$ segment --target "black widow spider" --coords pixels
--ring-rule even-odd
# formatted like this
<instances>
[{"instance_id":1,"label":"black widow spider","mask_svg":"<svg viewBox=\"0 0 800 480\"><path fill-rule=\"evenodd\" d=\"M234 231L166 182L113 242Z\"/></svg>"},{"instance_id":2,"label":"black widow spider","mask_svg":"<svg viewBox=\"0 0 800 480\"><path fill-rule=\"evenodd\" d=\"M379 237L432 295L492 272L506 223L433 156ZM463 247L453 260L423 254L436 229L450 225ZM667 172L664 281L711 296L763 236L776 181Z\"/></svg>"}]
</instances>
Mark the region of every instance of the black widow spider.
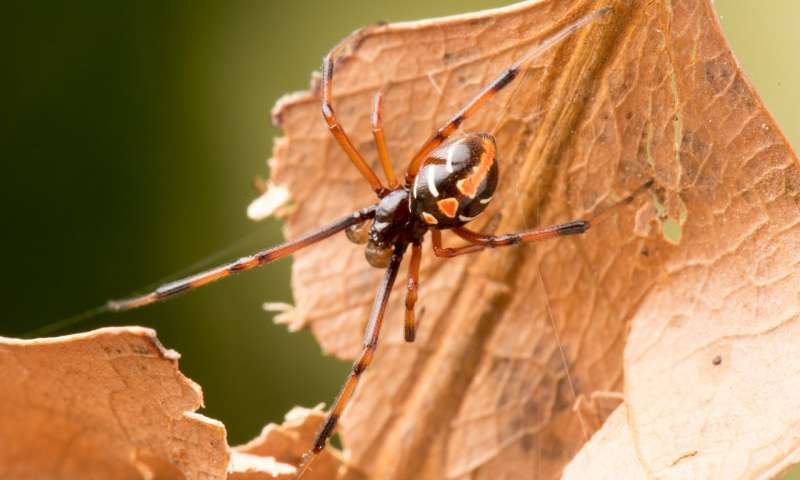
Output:
<instances>
[{"instance_id":1,"label":"black widow spider","mask_svg":"<svg viewBox=\"0 0 800 480\"><path fill-rule=\"evenodd\" d=\"M366 244L365 257L373 267L386 269L376 295L365 331L362 350L297 474L298 479L306 472L314 457L324 449L355 389L361 375L371 363L377 344L386 306L403 257L410 244L411 250L405 307L404 339L411 343L415 340L416 324L414 310L417 294L422 242L426 233L431 232L434 255L441 257L452 257L485 249L584 233L591 227L589 220L578 220L558 225L489 237L463 227L477 217L492 199L498 180L498 168L495 139L490 133L468 133L450 142L446 141L462 123L492 97L516 78L523 64L611 10L606 7L587 14L549 37L506 69L433 134L410 161L404 181L401 185L394 174L382 128L382 93L376 93L372 118L372 128L381 165L387 178L386 188L339 124L332 106L333 51L325 57L322 69L322 113L332 135L375 192L379 201L298 238L229 263L161 286L152 292L141 296L108 302L107 309L115 311L128 310L160 301L242 271L248 270L284 257L344 230L351 241ZM468 242L465 246L455 248L443 247L441 233L446 228Z\"/></svg>"}]
</instances>

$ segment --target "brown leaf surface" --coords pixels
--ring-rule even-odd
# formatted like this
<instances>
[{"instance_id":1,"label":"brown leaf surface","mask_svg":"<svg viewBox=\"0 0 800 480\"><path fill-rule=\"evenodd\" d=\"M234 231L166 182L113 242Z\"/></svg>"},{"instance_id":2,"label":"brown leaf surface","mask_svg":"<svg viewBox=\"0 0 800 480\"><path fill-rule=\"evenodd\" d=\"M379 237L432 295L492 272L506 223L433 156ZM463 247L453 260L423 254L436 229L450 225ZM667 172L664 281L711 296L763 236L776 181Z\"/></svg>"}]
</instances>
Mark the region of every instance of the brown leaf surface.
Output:
<instances>
[{"instance_id":1,"label":"brown leaf surface","mask_svg":"<svg viewBox=\"0 0 800 480\"><path fill-rule=\"evenodd\" d=\"M398 172L428 135L493 77L547 35L590 10L611 3L612 14L531 62L523 77L462 127L496 133L501 169L500 189L481 226L491 232L506 232L599 214L652 180L652 186L581 237L487 252L471 257L437 262L429 253L423 262L420 303L424 311L416 344L402 342L402 280L390 304L378 353L339 429L348 452L346 478L437 479L552 478L558 476L614 407L612 419L566 471L569 477L653 475L678 479L709 471L722 478L759 476L788 463L800 445L795 429L800 417L800 392L800 324L798 318L798 161L735 61L708 0L600 1L546 1L464 16L362 29L344 40L335 76L335 108L344 126L374 166L378 165L369 127L371 98L379 88L385 91L384 127ZM309 91L283 98L273 113L286 135L275 144L271 182L289 191L295 207L287 223L293 236L372 202L372 194L330 136L320 118L318 77ZM292 279L297 306L290 316L291 327L310 326L325 350L347 360L355 356L380 273L364 263L362 250L339 237L296 256ZM624 392L624 405L602 400L605 392Z\"/></svg>"},{"instance_id":2,"label":"brown leaf surface","mask_svg":"<svg viewBox=\"0 0 800 480\"><path fill-rule=\"evenodd\" d=\"M308 447L308 440L325 418L322 410L297 408L288 413L284 425L267 424L259 437L245 445L229 449L224 424L194 412L203 405L201 388L177 370L178 354L161 346L153 330L139 327L105 328L82 334L47 339L21 340L0 337L0 447L0 478L20 480L68 479L193 480L291 480L295 476L297 464ZM316 462L307 480L333 479L341 461L336 449L327 449Z\"/></svg>"},{"instance_id":3,"label":"brown leaf surface","mask_svg":"<svg viewBox=\"0 0 800 480\"><path fill-rule=\"evenodd\" d=\"M24 340L0 338L0 446L0 479L167 479L172 478L205 479L224 479L229 457L223 424L193 412L202 405L202 394L199 387L177 370L178 353L161 347L152 330L138 327L106 328L83 334L48 339Z\"/></svg>"},{"instance_id":4,"label":"brown leaf surface","mask_svg":"<svg viewBox=\"0 0 800 480\"><path fill-rule=\"evenodd\" d=\"M309 441L323 423L325 416L320 406L314 409L295 408L287 414L283 425L270 424L265 427L259 436L246 444L233 449L228 480L293 479L296 473L294 466L299 464L303 456L309 449ZM313 468L302 478L312 480L321 480L334 478L341 463L338 452L334 449L325 449L314 462Z\"/></svg>"}]
</instances>

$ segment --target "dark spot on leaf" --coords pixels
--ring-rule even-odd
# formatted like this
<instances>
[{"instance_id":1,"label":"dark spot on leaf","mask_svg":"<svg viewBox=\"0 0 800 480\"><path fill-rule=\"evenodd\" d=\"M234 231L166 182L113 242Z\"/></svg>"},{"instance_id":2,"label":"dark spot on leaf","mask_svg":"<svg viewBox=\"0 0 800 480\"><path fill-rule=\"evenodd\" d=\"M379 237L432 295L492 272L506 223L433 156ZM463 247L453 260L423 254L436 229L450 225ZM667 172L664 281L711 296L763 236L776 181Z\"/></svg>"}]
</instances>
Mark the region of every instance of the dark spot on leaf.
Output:
<instances>
[{"instance_id":1,"label":"dark spot on leaf","mask_svg":"<svg viewBox=\"0 0 800 480\"><path fill-rule=\"evenodd\" d=\"M552 437L546 442L541 444L541 452L542 456L549 458L559 458L563 455L564 447L562 442L556 437Z\"/></svg>"},{"instance_id":2,"label":"dark spot on leaf","mask_svg":"<svg viewBox=\"0 0 800 480\"><path fill-rule=\"evenodd\" d=\"M503 407L508 403L509 399L509 397L506 391L504 390L501 394L497 401L497 408L499 409Z\"/></svg>"},{"instance_id":3,"label":"dark spot on leaf","mask_svg":"<svg viewBox=\"0 0 800 480\"><path fill-rule=\"evenodd\" d=\"M134 345L132 349L135 354L140 355L148 355L152 352L151 351L150 349L143 345Z\"/></svg>"},{"instance_id":4,"label":"dark spot on leaf","mask_svg":"<svg viewBox=\"0 0 800 480\"><path fill-rule=\"evenodd\" d=\"M527 400L523 405L523 409L526 415L533 418L537 418L540 414L540 408L538 402L533 398Z\"/></svg>"},{"instance_id":5,"label":"dark spot on leaf","mask_svg":"<svg viewBox=\"0 0 800 480\"><path fill-rule=\"evenodd\" d=\"M556 401L554 408L556 412L565 411L571 409L576 399L576 395L579 390L577 383L577 379L573 379L571 384L569 378L565 376L558 381L556 395L557 393Z\"/></svg>"},{"instance_id":6,"label":"dark spot on leaf","mask_svg":"<svg viewBox=\"0 0 800 480\"><path fill-rule=\"evenodd\" d=\"M520 438L520 445L523 450L527 452L531 451L535 444L535 442L533 434L527 433Z\"/></svg>"},{"instance_id":7,"label":"dark spot on leaf","mask_svg":"<svg viewBox=\"0 0 800 480\"><path fill-rule=\"evenodd\" d=\"M516 416L511 419L510 426L513 432L517 432L521 430L524 424L523 420L521 416Z\"/></svg>"}]
</instances>

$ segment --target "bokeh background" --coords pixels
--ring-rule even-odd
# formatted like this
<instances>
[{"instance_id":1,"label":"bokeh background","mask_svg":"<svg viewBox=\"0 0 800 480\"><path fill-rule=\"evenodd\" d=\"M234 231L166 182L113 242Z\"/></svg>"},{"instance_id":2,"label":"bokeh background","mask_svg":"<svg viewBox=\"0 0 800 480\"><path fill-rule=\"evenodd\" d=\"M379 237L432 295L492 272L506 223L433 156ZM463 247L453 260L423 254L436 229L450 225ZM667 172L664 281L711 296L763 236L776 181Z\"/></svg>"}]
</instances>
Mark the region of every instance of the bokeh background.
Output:
<instances>
[{"instance_id":1,"label":"bokeh background","mask_svg":"<svg viewBox=\"0 0 800 480\"><path fill-rule=\"evenodd\" d=\"M116 298L140 291L178 273L191 273L190 265L208 266L281 241L280 222L254 224L245 217L245 207L255 195L249 184L255 175L266 176L272 141L279 133L271 124L269 112L281 94L307 88L310 75L330 47L355 28L380 21L401 21L465 12L512 3L505 1L356 0L230 1L115 2L88 0L80 2L14 2L4 7L2 34L3 63L0 141L4 175L0 195L3 208L3 313L0 317L0 336L23 336L36 329ZM331 402L349 366L323 355L308 332L290 334L260 307L264 301L291 301L288 259L169 302L141 310L88 321L52 332L62 334L110 325L140 324L156 328L164 345L182 352L181 370L203 386L207 406L203 413L225 422L231 444L247 441L269 421L279 421L292 406ZM736 54L795 148L800 144L800 28L800 1L752 2L717 0L717 8Z\"/></svg>"}]
</instances>

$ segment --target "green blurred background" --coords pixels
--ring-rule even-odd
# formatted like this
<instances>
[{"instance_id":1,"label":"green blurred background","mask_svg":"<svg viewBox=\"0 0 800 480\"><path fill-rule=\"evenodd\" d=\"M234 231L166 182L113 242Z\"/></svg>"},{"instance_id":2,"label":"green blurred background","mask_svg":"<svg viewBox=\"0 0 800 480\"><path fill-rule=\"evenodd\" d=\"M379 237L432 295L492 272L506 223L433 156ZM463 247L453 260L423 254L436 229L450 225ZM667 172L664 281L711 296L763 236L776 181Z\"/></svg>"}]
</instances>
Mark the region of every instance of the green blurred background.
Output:
<instances>
[{"instance_id":1,"label":"green blurred background","mask_svg":"<svg viewBox=\"0 0 800 480\"><path fill-rule=\"evenodd\" d=\"M121 296L136 292L218 252L217 262L281 241L279 222L252 223L244 216L245 207L255 195L249 185L255 174L265 175L273 137L279 134L268 117L273 103L284 93L306 88L324 53L351 30L378 21L412 20L504 5L512 2L481 0L442 1L412 0L331 2L322 0L193 2L17 2L4 8L2 33L4 54L1 142L5 175L1 194L5 212L3 242L6 271L2 297L6 312L0 320L0 335L15 336ZM252 438L267 421L279 421L290 407L331 401L349 366L323 356L308 332L289 334L260 308L264 301L291 301L288 259L167 303L66 328L56 333L81 331L104 325L140 324L156 328L164 345L182 353L181 370L203 386L207 407L203 412L226 423L232 444ZM800 145L800 56L799 1L752 2L717 0L716 5L738 57L794 145Z\"/></svg>"}]
</instances>

